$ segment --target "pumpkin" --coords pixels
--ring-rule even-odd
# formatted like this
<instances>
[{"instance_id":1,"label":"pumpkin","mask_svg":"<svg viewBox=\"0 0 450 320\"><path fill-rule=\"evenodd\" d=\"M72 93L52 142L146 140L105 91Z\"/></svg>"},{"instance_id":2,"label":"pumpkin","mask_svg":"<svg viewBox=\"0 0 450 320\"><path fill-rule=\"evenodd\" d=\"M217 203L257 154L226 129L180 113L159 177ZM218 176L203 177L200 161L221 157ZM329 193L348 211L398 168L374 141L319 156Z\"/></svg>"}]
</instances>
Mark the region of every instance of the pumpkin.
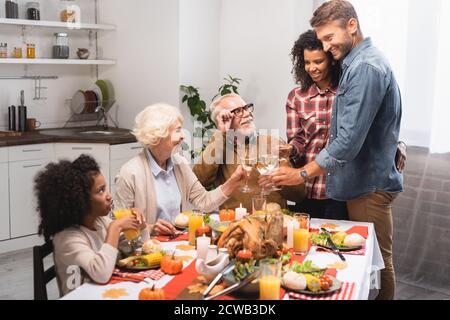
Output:
<instances>
[{"instance_id":1,"label":"pumpkin","mask_svg":"<svg viewBox=\"0 0 450 320\"><path fill-rule=\"evenodd\" d=\"M161 261L161 270L165 273L170 275L174 275L180 273L182 270L183 266L183 262L180 260L175 258L173 253L172 255L164 255Z\"/></svg>"},{"instance_id":2,"label":"pumpkin","mask_svg":"<svg viewBox=\"0 0 450 320\"><path fill-rule=\"evenodd\" d=\"M220 221L234 221L235 219L235 211L232 209L222 209L219 211L219 215Z\"/></svg>"},{"instance_id":3,"label":"pumpkin","mask_svg":"<svg viewBox=\"0 0 450 320\"><path fill-rule=\"evenodd\" d=\"M210 226L208 225L202 225L196 229L196 237L199 237L204 235L211 237L212 234L212 230Z\"/></svg>"},{"instance_id":4,"label":"pumpkin","mask_svg":"<svg viewBox=\"0 0 450 320\"><path fill-rule=\"evenodd\" d=\"M156 288L155 290L155 286L154 284L151 288L147 287L142 289L139 294L139 300L165 300L165 294L163 289L159 288Z\"/></svg>"}]
</instances>

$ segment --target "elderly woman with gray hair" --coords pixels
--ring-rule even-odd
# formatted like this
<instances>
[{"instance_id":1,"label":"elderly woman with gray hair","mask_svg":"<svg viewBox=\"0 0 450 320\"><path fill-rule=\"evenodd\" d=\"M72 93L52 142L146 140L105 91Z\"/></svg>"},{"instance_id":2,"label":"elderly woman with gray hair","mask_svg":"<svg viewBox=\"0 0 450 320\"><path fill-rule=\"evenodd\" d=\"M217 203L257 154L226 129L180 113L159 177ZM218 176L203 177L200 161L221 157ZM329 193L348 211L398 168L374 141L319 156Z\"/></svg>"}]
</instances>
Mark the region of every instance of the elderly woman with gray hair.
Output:
<instances>
[{"instance_id":1,"label":"elderly woman with gray hair","mask_svg":"<svg viewBox=\"0 0 450 320\"><path fill-rule=\"evenodd\" d=\"M146 108L138 114L135 120L136 124L133 133L137 139L144 147L143 151L123 165L115 179L116 187L116 194L115 201L116 207L135 207L142 210L151 229L154 234L172 235L176 231L172 223L180 211L187 210L189 203L199 210L212 211L226 201L244 178L244 170L239 166L229 179L217 188L211 191L205 189L191 169L186 159L176 153L185 137L182 131L183 117L177 108L166 104L156 104Z\"/></svg>"}]
</instances>

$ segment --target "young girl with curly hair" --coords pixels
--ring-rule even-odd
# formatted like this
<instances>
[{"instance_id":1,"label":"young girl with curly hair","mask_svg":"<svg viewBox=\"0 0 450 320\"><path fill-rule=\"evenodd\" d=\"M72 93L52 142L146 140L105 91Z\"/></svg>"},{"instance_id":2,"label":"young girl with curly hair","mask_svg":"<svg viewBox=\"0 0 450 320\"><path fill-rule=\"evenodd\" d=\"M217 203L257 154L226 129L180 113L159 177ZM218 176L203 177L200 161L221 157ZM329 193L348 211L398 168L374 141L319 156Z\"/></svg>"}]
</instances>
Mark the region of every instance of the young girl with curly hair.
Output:
<instances>
[{"instance_id":1,"label":"young girl with curly hair","mask_svg":"<svg viewBox=\"0 0 450 320\"><path fill-rule=\"evenodd\" d=\"M34 187L40 216L39 234L44 236L46 241L53 241L55 266L60 293L64 295L86 281L92 281L98 283L106 283L111 277L117 257L120 233L127 229L140 229L143 238L148 238L148 232L145 222L141 213L134 209L135 216L112 220L107 216L112 208L112 195L107 191L106 182L96 161L88 155L82 155L73 162L65 160L48 164L45 169L37 174Z\"/></svg>"}]
</instances>

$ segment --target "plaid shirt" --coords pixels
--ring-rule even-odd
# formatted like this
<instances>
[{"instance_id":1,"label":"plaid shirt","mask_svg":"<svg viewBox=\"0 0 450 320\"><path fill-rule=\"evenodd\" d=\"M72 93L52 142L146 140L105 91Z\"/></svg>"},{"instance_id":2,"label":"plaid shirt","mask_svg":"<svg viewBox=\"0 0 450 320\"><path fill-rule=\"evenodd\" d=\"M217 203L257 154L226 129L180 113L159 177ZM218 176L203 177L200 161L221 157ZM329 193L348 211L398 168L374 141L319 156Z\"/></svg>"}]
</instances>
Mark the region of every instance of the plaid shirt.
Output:
<instances>
[{"instance_id":1,"label":"plaid shirt","mask_svg":"<svg viewBox=\"0 0 450 320\"><path fill-rule=\"evenodd\" d=\"M314 160L317 154L327 146L331 123L332 107L336 91L336 88L326 90L322 93L314 83L307 92L302 92L300 88L293 89L289 94L286 105L287 121L287 137L289 142L294 146L292 154L290 159L296 167L302 166ZM326 192L326 176L322 175L306 182L306 197L310 199L327 199Z\"/></svg>"}]
</instances>

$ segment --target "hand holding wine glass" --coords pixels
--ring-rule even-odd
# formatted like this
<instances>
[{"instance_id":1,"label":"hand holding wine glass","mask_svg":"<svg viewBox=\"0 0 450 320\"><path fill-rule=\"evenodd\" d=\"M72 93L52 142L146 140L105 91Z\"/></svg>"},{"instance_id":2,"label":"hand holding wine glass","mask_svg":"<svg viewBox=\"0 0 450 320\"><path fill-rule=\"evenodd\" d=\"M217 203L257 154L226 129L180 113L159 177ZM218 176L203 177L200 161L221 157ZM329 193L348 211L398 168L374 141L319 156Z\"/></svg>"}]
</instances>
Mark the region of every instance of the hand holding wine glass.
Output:
<instances>
[{"instance_id":1,"label":"hand holding wine glass","mask_svg":"<svg viewBox=\"0 0 450 320\"><path fill-rule=\"evenodd\" d=\"M241 190L241 192L245 193L249 193L253 190L248 185L248 181L250 177L253 167L256 163L256 158L252 157L248 155L242 155L240 158L241 163L243 168L245 172L245 177L246 177L244 186Z\"/></svg>"}]
</instances>

